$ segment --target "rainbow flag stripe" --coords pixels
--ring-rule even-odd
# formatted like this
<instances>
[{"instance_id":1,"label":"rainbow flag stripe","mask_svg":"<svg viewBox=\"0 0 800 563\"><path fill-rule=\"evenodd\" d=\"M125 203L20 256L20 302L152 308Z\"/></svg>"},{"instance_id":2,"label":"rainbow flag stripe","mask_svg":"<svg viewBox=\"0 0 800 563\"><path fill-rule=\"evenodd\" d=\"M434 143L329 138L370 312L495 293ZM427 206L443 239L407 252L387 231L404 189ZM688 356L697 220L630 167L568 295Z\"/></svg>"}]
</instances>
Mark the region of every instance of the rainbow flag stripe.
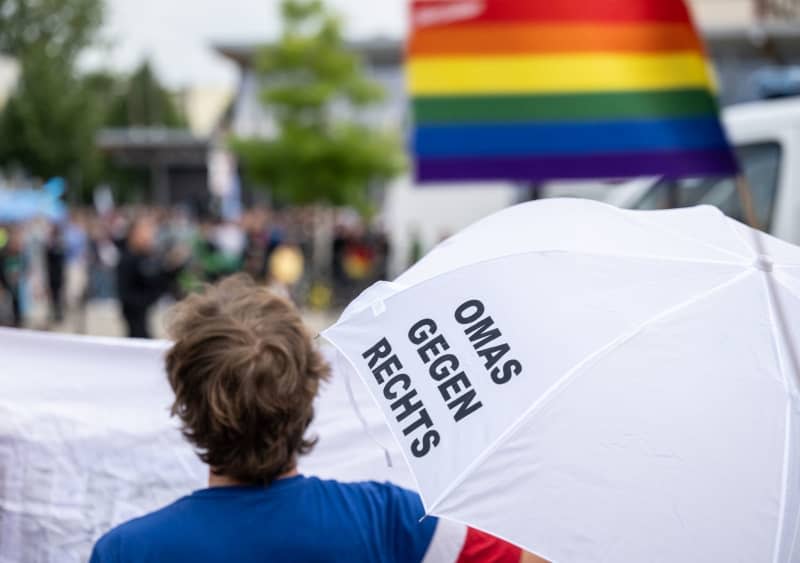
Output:
<instances>
[{"instance_id":1,"label":"rainbow flag stripe","mask_svg":"<svg viewBox=\"0 0 800 563\"><path fill-rule=\"evenodd\" d=\"M720 122L713 81L701 42L683 0L412 0L412 33L408 48L408 81L413 100L414 129L413 142L418 181L495 180L537 181L564 178L613 178L652 175L674 177L736 174L737 164Z\"/></svg>"}]
</instances>

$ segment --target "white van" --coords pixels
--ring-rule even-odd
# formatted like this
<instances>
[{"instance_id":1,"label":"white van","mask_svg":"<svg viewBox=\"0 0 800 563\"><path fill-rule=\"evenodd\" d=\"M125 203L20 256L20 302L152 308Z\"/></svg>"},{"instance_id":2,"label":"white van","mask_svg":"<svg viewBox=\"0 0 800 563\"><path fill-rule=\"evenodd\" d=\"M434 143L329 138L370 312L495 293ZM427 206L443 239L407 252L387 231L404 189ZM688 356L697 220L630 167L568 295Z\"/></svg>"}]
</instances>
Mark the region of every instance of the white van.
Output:
<instances>
[{"instance_id":1,"label":"white van","mask_svg":"<svg viewBox=\"0 0 800 563\"><path fill-rule=\"evenodd\" d=\"M752 190L754 209L761 228L787 241L800 244L800 131L800 98L748 103L728 108L723 112L723 119L731 141L735 145L743 171L748 179ZM735 182L730 178L700 178L671 181L630 182L610 188L606 201L622 207L641 209L652 209L710 204L718 207L729 216L746 222Z\"/></svg>"}]
</instances>

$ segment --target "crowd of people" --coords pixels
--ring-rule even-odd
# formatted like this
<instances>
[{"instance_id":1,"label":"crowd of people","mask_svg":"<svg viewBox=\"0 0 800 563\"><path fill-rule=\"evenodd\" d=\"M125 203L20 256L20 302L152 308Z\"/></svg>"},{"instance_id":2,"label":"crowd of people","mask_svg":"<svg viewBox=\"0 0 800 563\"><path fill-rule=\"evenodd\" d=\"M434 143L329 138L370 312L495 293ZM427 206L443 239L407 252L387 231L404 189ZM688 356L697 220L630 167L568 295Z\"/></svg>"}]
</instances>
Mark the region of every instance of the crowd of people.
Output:
<instances>
[{"instance_id":1,"label":"crowd of people","mask_svg":"<svg viewBox=\"0 0 800 563\"><path fill-rule=\"evenodd\" d=\"M195 217L182 208L123 207L101 215L91 209L73 209L64 221L54 222L39 218L21 223L0 225L0 325L40 328L60 328L67 321L71 332L85 332L86 304L95 299L115 299L128 336L149 337L148 316L153 306L164 297L178 299L205 283L212 283L237 272L245 272L258 282L269 285L303 305L323 309L343 306L374 280L386 279L390 248L387 236L355 215L343 212L320 218L318 210L299 208L278 210L262 207L247 210L238 221L226 221L211 217ZM321 225L330 224L329 230L320 233Z\"/></svg>"}]
</instances>

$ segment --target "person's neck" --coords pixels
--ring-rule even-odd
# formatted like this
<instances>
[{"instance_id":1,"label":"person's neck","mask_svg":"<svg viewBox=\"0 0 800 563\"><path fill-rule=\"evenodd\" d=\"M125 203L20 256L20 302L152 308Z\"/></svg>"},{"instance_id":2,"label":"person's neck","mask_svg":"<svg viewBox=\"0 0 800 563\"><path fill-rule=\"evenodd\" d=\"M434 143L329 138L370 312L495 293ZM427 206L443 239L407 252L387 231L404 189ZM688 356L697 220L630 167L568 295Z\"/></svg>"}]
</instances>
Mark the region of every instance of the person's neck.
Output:
<instances>
[{"instance_id":1,"label":"person's neck","mask_svg":"<svg viewBox=\"0 0 800 563\"><path fill-rule=\"evenodd\" d=\"M209 479L208 483L210 488L240 486L245 486L250 485L250 483L246 483L227 476L218 474L211 470L209 473ZM298 472L296 468L293 469L277 477L275 481L296 476Z\"/></svg>"}]
</instances>

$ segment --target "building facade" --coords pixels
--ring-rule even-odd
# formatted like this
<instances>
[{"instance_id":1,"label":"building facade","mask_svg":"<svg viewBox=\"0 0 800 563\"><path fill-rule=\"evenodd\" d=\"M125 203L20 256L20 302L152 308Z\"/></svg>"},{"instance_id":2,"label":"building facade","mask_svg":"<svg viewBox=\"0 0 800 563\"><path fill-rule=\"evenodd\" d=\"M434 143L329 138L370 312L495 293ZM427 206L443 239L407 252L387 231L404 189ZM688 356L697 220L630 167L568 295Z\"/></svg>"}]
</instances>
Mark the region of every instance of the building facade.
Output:
<instances>
[{"instance_id":1,"label":"building facade","mask_svg":"<svg viewBox=\"0 0 800 563\"><path fill-rule=\"evenodd\" d=\"M721 102L726 105L764 98L761 72L770 71L777 72L800 65L800 28L781 22L758 20L749 0L694 0L693 7L697 20L702 26L708 49L717 70ZM417 187L407 175L392 183L387 190L384 205L383 224L389 233L393 250L391 272L398 273L406 267L412 239L421 242L423 248L430 248L445 236L484 216L528 197L529 191L511 183L473 184ZM381 105L362 117L377 126L403 132L407 130L409 115L403 65L403 44L400 40L377 39L353 43L351 47L360 54L369 75L384 87L387 97ZM236 63L241 71L241 81L233 104L222 129L235 135L245 137L257 136L268 137L275 133L275 125L264 110L260 100L261 85L253 67L257 45L216 45L217 52Z\"/></svg>"},{"instance_id":2,"label":"building facade","mask_svg":"<svg viewBox=\"0 0 800 563\"><path fill-rule=\"evenodd\" d=\"M689 0L697 20L702 26L735 26L752 25L760 22L785 24L800 19L800 0Z\"/></svg>"},{"instance_id":3,"label":"building facade","mask_svg":"<svg viewBox=\"0 0 800 563\"><path fill-rule=\"evenodd\" d=\"M755 22L756 12L754 0L690 0L690 4L693 10L695 18L698 24L706 28L741 26L748 26Z\"/></svg>"},{"instance_id":4,"label":"building facade","mask_svg":"<svg viewBox=\"0 0 800 563\"><path fill-rule=\"evenodd\" d=\"M759 22L754 16L751 0L694 0L693 7L697 19L701 22L704 37L718 75L720 86L720 100L723 105L752 101L764 97L759 73L768 70L778 71L800 66L800 25L787 22ZM404 128L408 121L408 107L403 67L403 42L392 39L377 39L352 43L352 47L360 54L370 77L382 85L387 95L384 103L361 117L379 126L398 129ZM260 102L261 85L252 65L258 45L251 44L215 45L218 53L236 63L241 70L241 80L231 110L227 116L227 130L238 136L269 136L275 133L275 125L265 113Z\"/></svg>"}]
</instances>

